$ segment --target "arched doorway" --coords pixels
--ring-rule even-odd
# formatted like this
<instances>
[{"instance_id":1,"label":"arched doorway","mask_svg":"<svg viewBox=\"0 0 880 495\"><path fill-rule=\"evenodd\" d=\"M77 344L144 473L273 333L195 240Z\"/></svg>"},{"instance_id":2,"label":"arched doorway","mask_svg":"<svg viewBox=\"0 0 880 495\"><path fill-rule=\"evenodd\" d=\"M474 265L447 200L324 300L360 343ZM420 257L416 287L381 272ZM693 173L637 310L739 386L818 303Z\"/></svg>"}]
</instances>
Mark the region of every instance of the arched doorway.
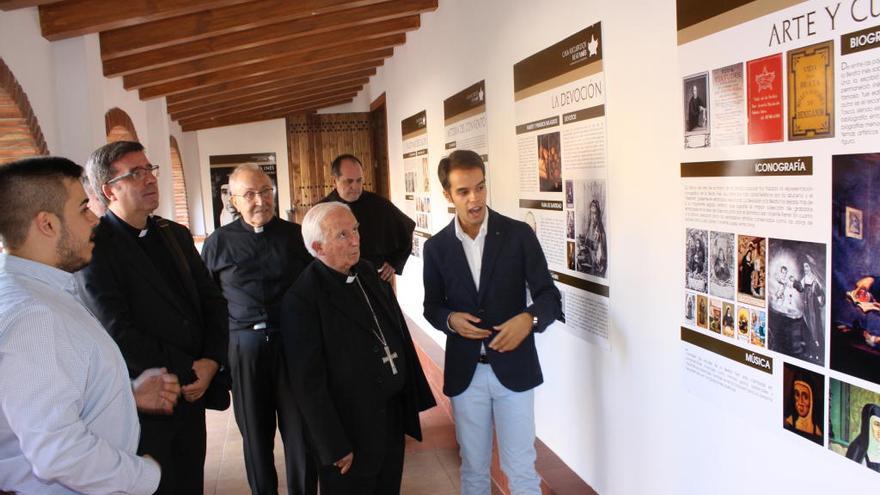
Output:
<instances>
[{"instance_id":1,"label":"arched doorway","mask_svg":"<svg viewBox=\"0 0 880 495\"><path fill-rule=\"evenodd\" d=\"M135 127L131 119L126 112L116 107L107 111L105 115L105 124L108 143L120 141L139 141Z\"/></svg>"},{"instance_id":2,"label":"arched doorway","mask_svg":"<svg viewBox=\"0 0 880 495\"><path fill-rule=\"evenodd\" d=\"M0 164L8 163L23 158L49 154L45 140L32 108L25 93L4 61L0 57Z\"/></svg>"},{"instance_id":3,"label":"arched doorway","mask_svg":"<svg viewBox=\"0 0 880 495\"><path fill-rule=\"evenodd\" d=\"M181 153L177 141L174 136L170 136L170 147L172 178L172 187L174 203L174 221L189 228L189 217L186 188Z\"/></svg>"}]
</instances>

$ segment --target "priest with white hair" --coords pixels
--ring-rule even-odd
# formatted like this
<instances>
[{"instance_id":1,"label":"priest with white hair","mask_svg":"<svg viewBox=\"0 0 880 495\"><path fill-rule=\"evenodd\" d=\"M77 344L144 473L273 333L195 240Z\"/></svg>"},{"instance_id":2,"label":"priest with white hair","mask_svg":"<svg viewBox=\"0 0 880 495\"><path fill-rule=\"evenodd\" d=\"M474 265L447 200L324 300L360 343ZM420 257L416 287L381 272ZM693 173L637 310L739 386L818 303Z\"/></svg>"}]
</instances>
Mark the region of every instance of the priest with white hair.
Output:
<instances>
[{"instance_id":1,"label":"priest with white hair","mask_svg":"<svg viewBox=\"0 0 880 495\"><path fill-rule=\"evenodd\" d=\"M435 402L421 367L404 317L389 285L380 282L377 268L360 257L360 240L357 221L348 206L336 201L313 206L303 219L302 232L307 249L315 258L282 299L281 334L292 385L315 453L321 466L319 476L321 494L389 495L399 493L403 466L405 434L421 441L419 412L434 406Z\"/></svg>"}]
</instances>

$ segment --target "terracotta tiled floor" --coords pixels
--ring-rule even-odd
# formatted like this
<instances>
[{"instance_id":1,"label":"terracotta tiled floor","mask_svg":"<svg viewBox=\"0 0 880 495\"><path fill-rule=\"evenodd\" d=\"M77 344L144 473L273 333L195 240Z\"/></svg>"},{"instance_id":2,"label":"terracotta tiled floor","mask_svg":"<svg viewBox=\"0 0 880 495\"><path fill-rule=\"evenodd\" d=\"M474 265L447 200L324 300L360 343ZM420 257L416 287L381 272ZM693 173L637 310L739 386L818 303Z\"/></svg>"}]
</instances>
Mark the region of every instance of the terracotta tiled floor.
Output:
<instances>
[{"instance_id":1,"label":"terracotta tiled floor","mask_svg":"<svg viewBox=\"0 0 880 495\"><path fill-rule=\"evenodd\" d=\"M408 495L453 495L458 493L460 462L452 422L443 408L434 408L421 415L424 438L422 444L408 439L402 488L402 493ZM250 493L247 483L242 450L242 439L230 408L223 412L209 411L207 418L207 453L205 469L205 494L222 495L245 495ZM275 461L279 476L279 493L286 494L286 484L284 480L283 451L280 437L276 435Z\"/></svg>"}]
</instances>

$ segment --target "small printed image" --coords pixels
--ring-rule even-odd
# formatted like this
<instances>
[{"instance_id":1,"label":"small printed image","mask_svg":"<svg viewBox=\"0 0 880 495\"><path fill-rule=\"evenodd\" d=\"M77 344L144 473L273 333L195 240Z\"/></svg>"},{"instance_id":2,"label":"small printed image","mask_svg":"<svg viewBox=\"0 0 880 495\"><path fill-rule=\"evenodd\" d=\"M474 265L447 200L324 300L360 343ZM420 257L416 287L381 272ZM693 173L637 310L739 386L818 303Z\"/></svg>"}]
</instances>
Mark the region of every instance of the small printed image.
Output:
<instances>
[{"instance_id":1,"label":"small printed image","mask_svg":"<svg viewBox=\"0 0 880 495\"><path fill-rule=\"evenodd\" d=\"M830 310L829 334L830 368L880 385L880 267L877 262L880 251L880 184L880 153L832 155L831 256L831 277L827 284Z\"/></svg>"},{"instance_id":2,"label":"small printed image","mask_svg":"<svg viewBox=\"0 0 880 495\"><path fill-rule=\"evenodd\" d=\"M722 302L722 333L724 336L733 338L735 335L735 330L734 307L732 303Z\"/></svg>"},{"instance_id":3,"label":"small printed image","mask_svg":"<svg viewBox=\"0 0 880 495\"><path fill-rule=\"evenodd\" d=\"M754 346L762 347L766 347L767 330L766 319L766 312L760 310L750 309L750 316L751 342Z\"/></svg>"},{"instance_id":4,"label":"small printed image","mask_svg":"<svg viewBox=\"0 0 880 495\"><path fill-rule=\"evenodd\" d=\"M848 206L846 208L846 237L857 239L863 239L863 214L862 210Z\"/></svg>"},{"instance_id":5,"label":"small printed image","mask_svg":"<svg viewBox=\"0 0 880 495\"><path fill-rule=\"evenodd\" d=\"M421 245L420 240L421 238L417 236L413 236L412 243L412 248L411 252L412 256L419 257L421 256Z\"/></svg>"},{"instance_id":6,"label":"small printed image","mask_svg":"<svg viewBox=\"0 0 880 495\"><path fill-rule=\"evenodd\" d=\"M422 167L422 192L426 193L430 191L430 180L428 158L423 156L421 163Z\"/></svg>"},{"instance_id":7,"label":"small printed image","mask_svg":"<svg viewBox=\"0 0 880 495\"><path fill-rule=\"evenodd\" d=\"M697 295L697 326L706 329L708 321L708 298L703 295Z\"/></svg>"},{"instance_id":8,"label":"small printed image","mask_svg":"<svg viewBox=\"0 0 880 495\"><path fill-rule=\"evenodd\" d=\"M824 312L826 304L825 263L825 244L800 241L769 239L769 312L768 349L823 366L825 358L825 335Z\"/></svg>"},{"instance_id":9,"label":"small printed image","mask_svg":"<svg viewBox=\"0 0 880 495\"><path fill-rule=\"evenodd\" d=\"M566 208L574 208L574 184L572 180L565 180L565 188Z\"/></svg>"},{"instance_id":10,"label":"small printed image","mask_svg":"<svg viewBox=\"0 0 880 495\"><path fill-rule=\"evenodd\" d=\"M709 330L716 333L721 333L722 317L722 305L720 300L716 299L711 299L709 303Z\"/></svg>"},{"instance_id":11,"label":"small printed image","mask_svg":"<svg viewBox=\"0 0 880 495\"><path fill-rule=\"evenodd\" d=\"M710 117L708 72L688 77L683 80L684 128L684 148L701 148L710 146Z\"/></svg>"},{"instance_id":12,"label":"small printed image","mask_svg":"<svg viewBox=\"0 0 880 495\"><path fill-rule=\"evenodd\" d=\"M537 136L538 150L537 162L539 178L539 190L543 192L562 192L561 158L560 137L560 132L557 131Z\"/></svg>"},{"instance_id":13,"label":"small printed image","mask_svg":"<svg viewBox=\"0 0 880 495\"><path fill-rule=\"evenodd\" d=\"M686 271L685 284L686 288L702 292L707 292L708 276L708 264L707 260L708 238L708 234L706 230L692 229L687 229L686 236L686 252L685 273Z\"/></svg>"},{"instance_id":14,"label":"small printed image","mask_svg":"<svg viewBox=\"0 0 880 495\"><path fill-rule=\"evenodd\" d=\"M713 231L709 233L709 258L710 262L709 277L709 294L729 300L734 300L735 287L734 274L734 233L725 233Z\"/></svg>"},{"instance_id":15,"label":"small printed image","mask_svg":"<svg viewBox=\"0 0 880 495\"><path fill-rule=\"evenodd\" d=\"M567 260L567 265L569 270L575 270L575 242L571 241L566 242Z\"/></svg>"},{"instance_id":16,"label":"small printed image","mask_svg":"<svg viewBox=\"0 0 880 495\"><path fill-rule=\"evenodd\" d=\"M413 194L415 192L416 176L415 172L410 171L405 173L405 192L409 194Z\"/></svg>"},{"instance_id":17,"label":"small printed image","mask_svg":"<svg viewBox=\"0 0 880 495\"><path fill-rule=\"evenodd\" d=\"M426 230L429 228L428 221L428 215L424 213L416 213L416 226L420 229Z\"/></svg>"},{"instance_id":18,"label":"small printed image","mask_svg":"<svg viewBox=\"0 0 880 495\"><path fill-rule=\"evenodd\" d=\"M685 322L694 325L696 322L696 298L695 294L686 291L685 295L685 299L684 318Z\"/></svg>"},{"instance_id":19,"label":"small printed image","mask_svg":"<svg viewBox=\"0 0 880 495\"><path fill-rule=\"evenodd\" d=\"M575 212L572 210L566 210L566 235L568 239L575 239Z\"/></svg>"},{"instance_id":20,"label":"small printed image","mask_svg":"<svg viewBox=\"0 0 880 495\"><path fill-rule=\"evenodd\" d=\"M598 277L605 278L608 265L608 255L605 225L607 221L605 180L578 180L574 182L577 189L575 213L576 243L576 269L580 272Z\"/></svg>"},{"instance_id":21,"label":"small printed image","mask_svg":"<svg viewBox=\"0 0 880 495\"><path fill-rule=\"evenodd\" d=\"M828 433L829 439L828 446L830 450L876 472L880 472L880 394L862 388L831 377L829 384L829 410Z\"/></svg>"},{"instance_id":22,"label":"small printed image","mask_svg":"<svg viewBox=\"0 0 880 495\"><path fill-rule=\"evenodd\" d=\"M765 308L766 286L766 264L765 260L766 250L766 238L742 235L738 237L738 252L737 301L762 308Z\"/></svg>"},{"instance_id":23,"label":"small printed image","mask_svg":"<svg viewBox=\"0 0 880 495\"><path fill-rule=\"evenodd\" d=\"M824 424L824 376L785 362L783 376L783 428L820 445L824 445L822 428Z\"/></svg>"},{"instance_id":24,"label":"small printed image","mask_svg":"<svg viewBox=\"0 0 880 495\"><path fill-rule=\"evenodd\" d=\"M736 337L738 341L749 342L750 338L749 312L748 308L740 306L737 310L736 333Z\"/></svg>"}]
</instances>

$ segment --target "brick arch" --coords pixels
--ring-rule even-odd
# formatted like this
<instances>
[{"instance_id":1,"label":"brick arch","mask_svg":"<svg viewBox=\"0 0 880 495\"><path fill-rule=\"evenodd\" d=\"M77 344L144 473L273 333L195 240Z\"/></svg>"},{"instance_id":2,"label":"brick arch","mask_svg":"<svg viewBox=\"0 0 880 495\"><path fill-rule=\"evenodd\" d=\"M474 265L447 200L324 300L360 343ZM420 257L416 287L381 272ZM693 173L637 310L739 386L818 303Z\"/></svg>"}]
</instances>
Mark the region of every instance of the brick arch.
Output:
<instances>
[{"instance_id":1,"label":"brick arch","mask_svg":"<svg viewBox=\"0 0 880 495\"><path fill-rule=\"evenodd\" d=\"M107 142L110 143L120 141L139 141L135 127L129 115L118 107L114 107L107 111L105 115L105 125L107 136Z\"/></svg>"},{"instance_id":2,"label":"brick arch","mask_svg":"<svg viewBox=\"0 0 880 495\"><path fill-rule=\"evenodd\" d=\"M172 177L172 186L174 205L174 219L176 222L189 227L189 217L185 179L182 161L182 156L177 141L174 136L170 136L170 146Z\"/></svg>"},{"instance_id":3,"label":"brick arch","mask_svg":"<svg viewBox=\"0 0 880 495\"><path fill-rule=\"evenodd\" d=\"M36 117L24 91L4 61L0 57L0 164L6 163L27 157L49 154L48 148Z\"/></svg>"}]
</instances>

